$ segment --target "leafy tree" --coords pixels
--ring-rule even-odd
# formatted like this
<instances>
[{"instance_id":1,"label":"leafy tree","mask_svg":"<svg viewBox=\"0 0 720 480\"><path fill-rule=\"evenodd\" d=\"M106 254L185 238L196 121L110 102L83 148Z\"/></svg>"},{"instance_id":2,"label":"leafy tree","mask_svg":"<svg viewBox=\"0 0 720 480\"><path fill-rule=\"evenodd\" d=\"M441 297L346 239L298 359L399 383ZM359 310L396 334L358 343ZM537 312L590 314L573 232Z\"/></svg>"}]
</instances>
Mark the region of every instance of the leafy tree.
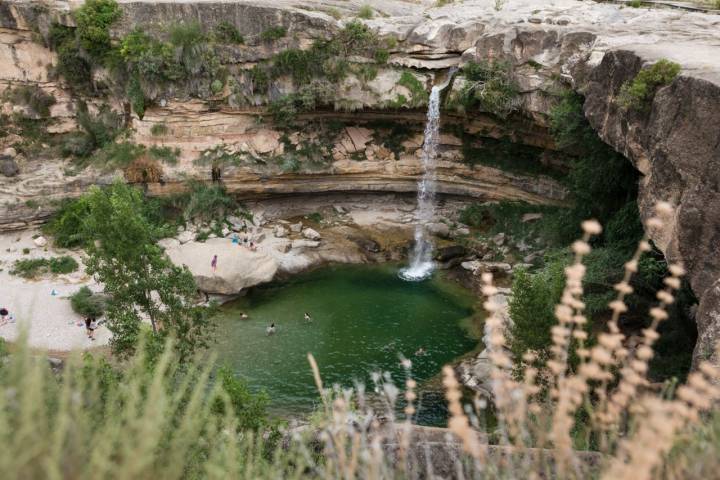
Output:
<instances>
[{"instance_id":1,"label":"leafy tree","mask_svg":"<svg viewBox=\"0 0 720 480\"><path fill-rule=\"evenodd\" d=\"M153 224L143 213L144 198L139 190L121 183L116 183L106 189L92 188L87 198L89 213L83 224L87 236L94 240L87 245L89 256L86 270L105 286L105 291L110 297L106 312L108 327L113 334L111 346L114 352L123 355L134 351L141 331L142 319L147 318L151 323L153 336L160 339L168 335L176 337L175 349L181 362L186 361L194 351L207 345L210 324L208 309L194 305L194 297L197 290L193 277L187 268L175 266L156 243L164 231Z\"/></svg>"},{"instance_id":2,"label":"leafy tree","mask_svg":"<svg viewBox=\"0 0 720 480\"><path fill-rule=\"evenodd\" d=\"M267 416L266 409L270 399L264 391L253 396L246 383L237 377L229 367L220 367L217 372L217 379L226 398L221 395L215 398L212 409L213 413L221 417L225 415L227 407L231 407L238 421L238 430L257 430L267 425Z\"/></svg>"},{"instance_id":3,"label":"leafy tree","mask_svg":"<svg viewBox=\"0 0 720 480\"><path fill-rule=\"evenodd\" d=\"M111 41L109 29L112 24L121 17L122 13L116 1L114 0L86 0L82 7L77 10L74 15L77 25L78 39L81 47L91 56L98 59L103 59L111 48Z\"/></svg>"},{"instance_id":4,"label":"leafy tree","mask_svg":"<svg viewBox=\"0 0 720 480\"><path fill-rule=\"evenodd\" d=\"M513 322L511 330L510 348L516 361L519 362L525 352L530 350L536 353L539 362L544 362L548 357L551 340L551 329L557 322L554 312L554 307L559 301L564 285L564 278L563 271L565 264L564 259L557 259L550 263L539 273L531 274L521 269L515 273L512 288L512 295L509 305L509 312Z\"/></svg>"}]
</instances>

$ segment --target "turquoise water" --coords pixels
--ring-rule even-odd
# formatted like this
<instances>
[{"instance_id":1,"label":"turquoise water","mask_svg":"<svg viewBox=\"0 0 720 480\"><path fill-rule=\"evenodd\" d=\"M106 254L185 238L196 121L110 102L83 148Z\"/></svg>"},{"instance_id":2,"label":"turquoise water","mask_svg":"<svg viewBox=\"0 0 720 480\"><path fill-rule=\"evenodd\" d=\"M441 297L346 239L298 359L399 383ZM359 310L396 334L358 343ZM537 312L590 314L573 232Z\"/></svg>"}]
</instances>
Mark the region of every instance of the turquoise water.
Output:
<instances>
[{"instance_id":1,"label":"turquoise water","mask_svg":"<svg viewBox=\"0 0 720 480\"><path fill-rule=\"evenodd\" d=\"M372 392L371 372L390 372L396 384L404 384L404 371L399 362L400 354L412 360L412 375L420 384L420 412L417 421L424 424L439 424L445 421L444 401L436 378L441 366L476 348L477 340L471 333L473 297L438 277L422 282L407 282L398 278L396 266L369 266L333 266L296 276L287 282L258 287L243 298L223 306L219 321L218 349L219 363L228 365L255 390L265 389L271 397L273 411L288 416L297 416L312 412L317 405L319 397L306 356L309 351L315 356L325 385L352 386L356 380L367 385L368 392ZM277 327L276 335L266 336L266 329L273 321ZM307 323L302 316L308 311L313 320ZM249 315L248 319L239 318L243 312ZM426 353L416 355L421 347Z\"/></svg>"}]
</instances>

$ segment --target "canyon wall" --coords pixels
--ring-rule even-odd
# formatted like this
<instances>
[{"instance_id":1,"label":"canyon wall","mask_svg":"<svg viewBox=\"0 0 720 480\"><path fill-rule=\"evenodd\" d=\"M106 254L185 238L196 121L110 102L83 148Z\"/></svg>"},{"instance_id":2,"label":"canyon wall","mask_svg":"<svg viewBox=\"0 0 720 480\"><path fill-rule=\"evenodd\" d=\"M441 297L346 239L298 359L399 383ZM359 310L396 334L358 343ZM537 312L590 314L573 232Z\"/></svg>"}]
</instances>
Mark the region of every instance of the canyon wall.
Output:
<instances>
[{"instance_id":1,"label":"canyon wall","mask_svg":"<svg viewBox=\"0 0 720 480\"><path fill-rule=\"evenodd\" d=\"M369 81L352 72L333 86L335 95L329 105L300 114L302 128L286 128L274 123L266 110L267 103L299 89L288 79L279 79L262 96L256 93L247 79L253 66L288 48L308 48L314 39L329 39L344 27L353 3L339 7L320 1L266 3L262 2L121 2L123 16L111 30L115 39L137 26L161 36L169 22L196 21L209 30L226 21L235 25L245 36L245 45L218 47L217 52L234 83L213 94L208 85L177 85L158 90L141 119L111 95L103 101L129 116L130 138L137 143L179 149L177 164L163 166L163 181L147 185L156 194L179 192L188 177L210 180L211 171L194 161L201 153L220 145L241 160L221 173L227 188L241 197L314 192L413 191L421 170L418 154L424 117L423 100L401 80L406 72L427 91L436 77L470 60L508 60L519 89L515 112L505 119L488 112L444 112L445 128L439 172L439 192L488 200L523 200L536 203L570 202L561 183L548 176L521 170L510 163L467 162L467 145L491 150L500 141L522 146L548 171L561 170L568 159L556 149L548 128L548 114L561 88L571 88L585 95L585 115L602 140L627 157L642 175L638 201L642 216L647 218L656 200L668 200L677 208L673 221L649 235L670 261L683 263L700 304L696 316L699 333L695 359L710 357L720 334L720 195L720 16L674 10L624 9L614 5L562 0L544 6L530 0L513 0L499 12L486 0L471 0L437 9L396 1L375 2L376 17L363 22L382 39L393 39L387 59ZM37 41L54 21L72 26L69 4L17 1L0 3L0 86L31 82L52 93L58 102L50 108L57 132L75 129L74 99L61 79L50 78L47 66L57 64L56 55ZM52 209L50 200L78 194L91 184L108 182L118 173L91 167L73 176L67 174L68 162L60 158L28 158L21 152L12 160L21 170L10 177L0 176L0 225L17 228L46 216ZM621 87L644 66L666 57L682 66L681 76L657 92L647 112L622 109L616 100ZM272 42L263 40L263 32L277 25L287 28L286 35ZM390 148L395 131L387 122L403 125L402 141ZM456 77L450 95L462 88L463 78ZM299 165L287 163L289 153L300 159ZM368 58L352 58L356 65L371 63ZM154 125L163 125L163 135L153 135ZM305 151L322 161L306 161ZM99 106L99 98L87 98L91 105ZM3 146L19 140L3 138ZM11 115L14 106L2 107Z\"/></svg>"}]
</instances>

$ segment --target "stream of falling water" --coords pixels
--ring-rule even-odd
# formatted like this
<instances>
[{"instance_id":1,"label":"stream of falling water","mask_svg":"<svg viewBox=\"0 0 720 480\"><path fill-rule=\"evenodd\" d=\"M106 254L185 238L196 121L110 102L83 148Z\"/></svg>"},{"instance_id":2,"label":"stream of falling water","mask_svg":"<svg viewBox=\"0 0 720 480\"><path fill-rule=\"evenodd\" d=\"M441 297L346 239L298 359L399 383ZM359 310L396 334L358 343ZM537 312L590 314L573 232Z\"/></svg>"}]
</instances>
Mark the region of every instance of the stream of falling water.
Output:
<instances>
[{"instance_id":1,"label":"stream of falling water","mask_svg":"<svg viewBox=\"0 0 720 480\"><path fill-rule=\"evenodd\" d=\"M414 235L414 247L411 253L408 266L400 271L400 277L408 281L420 281L430 277L435 267L432 257L433 245L426 225L432 222L435 211L435 201L436 177L435 173L437 150L439 138L440 103L440 93L447 84L432 87L429 101L422 153L422 161L424 172L422 179L418 184L417 202L418 202L416 223Z\"/></svg>"}]
</instances>

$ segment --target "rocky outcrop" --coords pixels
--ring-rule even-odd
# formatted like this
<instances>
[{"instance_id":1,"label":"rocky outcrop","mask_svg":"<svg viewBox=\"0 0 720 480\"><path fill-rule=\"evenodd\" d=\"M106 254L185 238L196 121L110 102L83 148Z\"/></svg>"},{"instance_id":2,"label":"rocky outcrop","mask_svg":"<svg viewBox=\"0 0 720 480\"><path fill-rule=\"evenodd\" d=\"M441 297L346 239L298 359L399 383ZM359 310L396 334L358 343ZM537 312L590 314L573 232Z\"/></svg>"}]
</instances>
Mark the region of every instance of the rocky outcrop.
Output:
<instances>
[{"instance_id":1,"label":"rocky outcrop","mask_svg":"<svg viewBox=\"0 0 720 480\"><path fill-rule=\"evenodd\" d=\"M608 53L590 75L584 89L587 99L585 106L587 118L603 139L633 162L643 175L640 187L639 206L643 217L649 217L656 202L664 199L676 206L675 217L661 229L649 232L656 245L664 252L669 261L682 263L688 271L688 280L700 303L696 316L699 336L693 363L714 356L715 344L720 338L720 304L717 291L720 281L720 258L717 254L720 240L720 130L704 126L720 125L720 72L716 84L708 79L684 76L658 91L648 112L638 113L622 111L613 101L624 81L633 78L644 62L658 59L649 56L641 57L635 52L621 50Z\"/></svg>"}]
</instances>

